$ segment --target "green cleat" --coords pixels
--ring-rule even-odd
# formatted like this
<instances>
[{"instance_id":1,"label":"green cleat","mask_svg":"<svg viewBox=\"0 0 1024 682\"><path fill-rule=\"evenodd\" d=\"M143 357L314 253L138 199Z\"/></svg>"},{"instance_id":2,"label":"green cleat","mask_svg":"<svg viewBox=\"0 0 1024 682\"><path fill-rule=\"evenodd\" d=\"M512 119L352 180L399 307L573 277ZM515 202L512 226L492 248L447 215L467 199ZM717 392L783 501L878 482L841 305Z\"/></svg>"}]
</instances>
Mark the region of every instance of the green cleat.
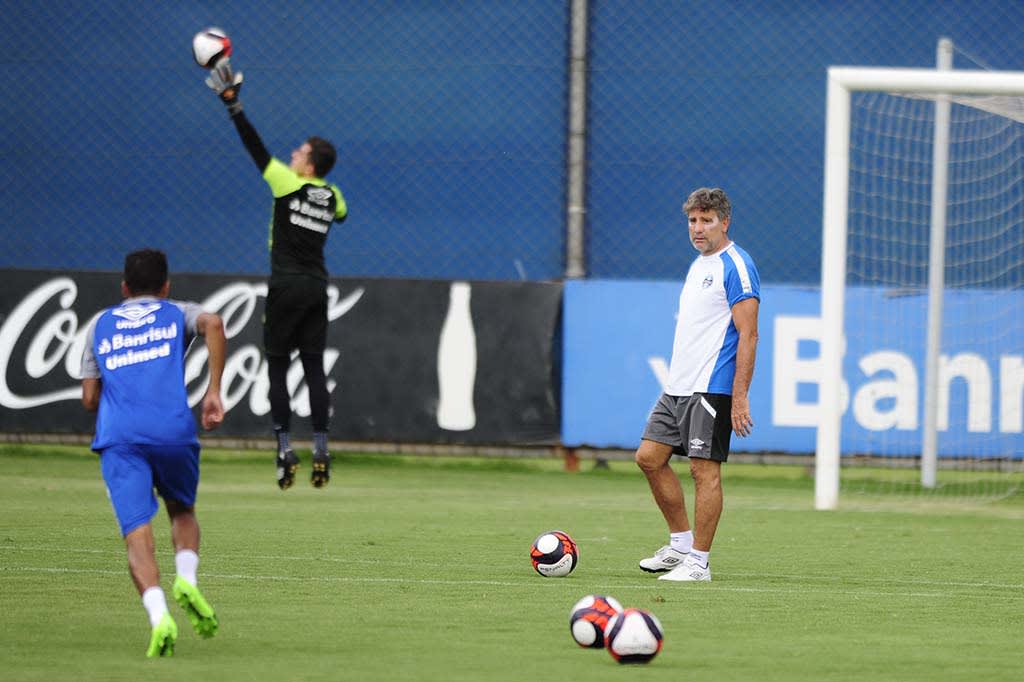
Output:
<instances>
[{"instance_id":1,"label":"green cleat","mask_svg":"<svg viewBox=\"0 0 1024 682\"><path fill-rule=\"evenodd\" d=\"M157 625L153 627L149 646L145 655L150 658L157 657L168 657L173 656L175 643L178 633L177 625L169 613L165 613Z\"/></svg>"},{"instance_id":2,"label":"green cleat","mask_svg":"<svg viewBox=\"0 0 1024 682\"><path fill-rule=\"evenodd\" d=\"M180 606L184 609L190 620L196 633L205 638L213 637L218 631L218 621L213 609L205 599L197 587L191 584L180 576L176 576L173 586L173 596Z\"/></svg>"}]
</instances>

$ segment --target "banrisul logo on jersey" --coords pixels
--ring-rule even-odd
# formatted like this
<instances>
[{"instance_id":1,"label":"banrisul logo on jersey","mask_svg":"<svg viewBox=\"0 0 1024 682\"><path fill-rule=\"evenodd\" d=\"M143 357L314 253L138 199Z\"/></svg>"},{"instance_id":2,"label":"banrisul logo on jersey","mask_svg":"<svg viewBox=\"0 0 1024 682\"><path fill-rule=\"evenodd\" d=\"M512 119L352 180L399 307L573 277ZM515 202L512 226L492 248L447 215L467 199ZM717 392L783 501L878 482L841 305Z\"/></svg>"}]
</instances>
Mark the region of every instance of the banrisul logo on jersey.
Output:
<instances>
[{"instance_id":1,"label":"banrisul logo on jersey","mask_svg":"<svg viewBox=\"0 0 1024 682\"><path fill-rule=\"evenodd\" d=\"M145 304L131 303L111 312L113 316L124 318L115 323L116 332L98 339L96 350L104 366L110 370L168 357L171 353L171 341L177 338L179 334L178 324L174 321L165 326L154 326L157 320L154 314L162 305L149 303ZM134 327L134 332L127 333L120 331L121 325L127 323ZM143 329L144 325L151 325Z\"/></svg>"},{"instance_id":2,"label":"banrisul logo on jersey","mask_svg":"<svg viewBox=\"0 0 1024 682\"><path fill-rule=\"evenodd\" d=\"M289 200L289 222L293 225L321 233L326 233L329 229L335 213L325 204L317 205L306 200L301 200L297 197ZM329 195L331 190L326 190Z\"/></svg>"}]
</instances>

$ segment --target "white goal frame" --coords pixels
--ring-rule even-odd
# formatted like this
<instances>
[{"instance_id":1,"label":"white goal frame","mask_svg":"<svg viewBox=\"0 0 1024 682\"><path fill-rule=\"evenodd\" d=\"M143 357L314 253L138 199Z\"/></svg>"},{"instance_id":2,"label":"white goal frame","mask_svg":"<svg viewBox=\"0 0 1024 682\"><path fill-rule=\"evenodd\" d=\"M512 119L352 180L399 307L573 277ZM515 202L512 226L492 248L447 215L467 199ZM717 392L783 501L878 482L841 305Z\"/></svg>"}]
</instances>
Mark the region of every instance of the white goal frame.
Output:
<instances>
[{"instance_id":1,"label":"white goal frame","mask_svg":"<svg viewBox=\"0 0 1024 682\"><path fill-rule=\"evenodd\" d=\"M815 460L815 509L836 509L839 497L842 402L841 390L844 306L847 254L847 221L849 190L849 164L851 92L860 91L940 95L991 95L1024 96L1024 72L864 67L830 67L828 71L824 184L821 304L822 335L821 342L822 373L819 396L819 422L817 432ZM944 226L945 215L944 191L933 198L932 217ZM934 486L934 461L928 464L923 450L922 481L925 486ZM924 440L935 439L934 426L925 429ZM936 312L930 293L929 316L941 313L941 305ZM926 412L936 402L926 394L924 401ZM926 414L924 423L934 425L934 420ZM939 97L936 105L941 107L943 98Z\"/></svg>"}]
</instances>

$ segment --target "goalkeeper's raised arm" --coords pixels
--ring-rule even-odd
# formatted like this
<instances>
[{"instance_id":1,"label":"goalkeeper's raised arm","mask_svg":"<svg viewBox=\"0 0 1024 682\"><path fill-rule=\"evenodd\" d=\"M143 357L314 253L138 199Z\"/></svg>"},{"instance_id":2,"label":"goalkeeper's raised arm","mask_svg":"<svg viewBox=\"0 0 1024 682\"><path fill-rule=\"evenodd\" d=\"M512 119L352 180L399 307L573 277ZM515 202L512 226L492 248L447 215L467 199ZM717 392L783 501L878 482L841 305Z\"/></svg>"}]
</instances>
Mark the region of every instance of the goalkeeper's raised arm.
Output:
<instances>
[{"instance_id":1,"label":"goalkeeper's raised arm","mask_svg":"<svg viewBox=\"0 0 1024 682\"><path fill-rule=\"evenodd\" d=\"M229 58L221 58L211 70L206 83L220 98L227 108L245 147L249 152L260 172L264 172L271 160L271 156L254 127L246 117L239 97L243 76L241 72L235 73L232 69Z\"/></svg>"}]
</instances>

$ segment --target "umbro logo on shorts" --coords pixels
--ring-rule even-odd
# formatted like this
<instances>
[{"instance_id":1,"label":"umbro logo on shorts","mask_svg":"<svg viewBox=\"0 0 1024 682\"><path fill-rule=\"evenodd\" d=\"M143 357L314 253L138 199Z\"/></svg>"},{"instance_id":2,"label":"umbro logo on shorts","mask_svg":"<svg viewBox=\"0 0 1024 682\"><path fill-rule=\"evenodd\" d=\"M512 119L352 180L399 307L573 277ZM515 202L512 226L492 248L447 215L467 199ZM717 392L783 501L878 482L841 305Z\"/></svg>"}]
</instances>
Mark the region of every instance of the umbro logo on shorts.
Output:
<instances>
[{"instance_id":1,"label":"umbro logo on shorts","mask_svg":"<svg viewBox=\"0 0 1024 682\"><path fill-rule=\"evenodd\" d=\"M705 442L699 438L695 438L688 442L692 449L701 449Z\"/></svg>"}]
</instances>

